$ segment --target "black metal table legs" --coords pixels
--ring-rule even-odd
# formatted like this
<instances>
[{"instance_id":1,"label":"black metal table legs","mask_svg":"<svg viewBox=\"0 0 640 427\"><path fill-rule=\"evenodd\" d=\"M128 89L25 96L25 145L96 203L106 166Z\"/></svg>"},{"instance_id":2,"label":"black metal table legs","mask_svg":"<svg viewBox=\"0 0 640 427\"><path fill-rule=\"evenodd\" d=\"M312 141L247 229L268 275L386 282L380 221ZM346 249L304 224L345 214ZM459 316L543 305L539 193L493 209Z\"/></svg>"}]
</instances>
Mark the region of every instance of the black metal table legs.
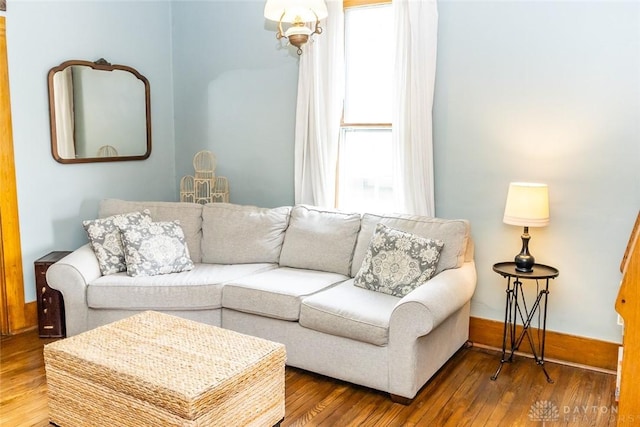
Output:
<instances>
[{"instance_id":1,"label":"black metal table legs","mask_svg":"<svg viewBox=\"0 0 640 427\"><path fill-rule=\"evenodd\" d=\"M505 362L512 362L515 353L519 348L526 336L536 363L541 367L549 383L554 383L544 365L544 352L545 342L549 278L545 278L545 287L537 293L536 299L530 309L528 308L522 287L522 281L517 277L513 280L510 275L507 280L504 328L501 361L491 380L496 380ZM542 327L541 336L537 345L531 333L530 327L534 317L542 308ZM518 334L516 326L518 317L522 323L522 329Z\"/></svg>"}]
</instances>

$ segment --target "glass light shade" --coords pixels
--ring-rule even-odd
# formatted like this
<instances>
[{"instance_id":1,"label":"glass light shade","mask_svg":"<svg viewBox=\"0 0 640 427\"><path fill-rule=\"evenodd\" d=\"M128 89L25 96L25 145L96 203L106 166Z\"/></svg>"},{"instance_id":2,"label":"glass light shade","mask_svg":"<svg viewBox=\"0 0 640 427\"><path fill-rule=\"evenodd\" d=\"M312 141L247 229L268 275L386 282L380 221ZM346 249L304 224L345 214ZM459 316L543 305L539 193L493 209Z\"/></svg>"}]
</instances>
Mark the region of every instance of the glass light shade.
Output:
<instances>
[{"instance_id":1,"label":"glass light shade","mask_svg":"<svg viewBox=\"0 0 640 427\"><path fill-rule=\"evenodd\" d=\"M308 27L306 26L296 27L298 26L294 26L290 27L286 30L284 35L288 38L293 35L304 35L308 36L312 34L313 31Z\"/></svg>"},{"instance_id":2,"label":"glass light shade","mask_svg":"<svg viewBox=\"0 0 640 427\"><path fill-rule=\"evenodd\" d=\"M549 211L548 188L547 184L515 182L517 183L510 183L506 203L503 220L505 224L527 227L542 227L548 225L549 221Z\"/></svg>"},{"instance_id":3,"label":"glass light shade","mask_svg":"<svg viewBox=\"0 0 640 427\"><path fill-rule=\"evenodd\" d=\"M328 17L328 11L324 0L267 0L264 9L264 15L267 19L278 22L292 23L297 21L308 22L314 22Z\"/></svg>"}]
</instances>

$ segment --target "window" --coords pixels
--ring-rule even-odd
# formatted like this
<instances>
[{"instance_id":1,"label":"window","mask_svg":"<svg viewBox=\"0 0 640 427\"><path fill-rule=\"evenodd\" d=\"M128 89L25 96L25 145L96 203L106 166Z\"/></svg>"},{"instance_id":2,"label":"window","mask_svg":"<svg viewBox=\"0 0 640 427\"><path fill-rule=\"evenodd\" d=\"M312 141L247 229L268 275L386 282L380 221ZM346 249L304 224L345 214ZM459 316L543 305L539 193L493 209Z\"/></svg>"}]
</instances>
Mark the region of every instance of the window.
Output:
<instances>
[{"instance_id":1,"label":"window","mask_svg":"<svg viewBox=\"0 0 640 427\"><path fill-rule=\"evenodd\" d=\"M344 108L339 149L337 207L345 210L375 212L391 210L394 199L392 168L392 129L391 125L392 81L394 63L393 36L393 14L391 3L353 7L346 7L345 12L345 83Z\"/></svg>"}]
</instances>

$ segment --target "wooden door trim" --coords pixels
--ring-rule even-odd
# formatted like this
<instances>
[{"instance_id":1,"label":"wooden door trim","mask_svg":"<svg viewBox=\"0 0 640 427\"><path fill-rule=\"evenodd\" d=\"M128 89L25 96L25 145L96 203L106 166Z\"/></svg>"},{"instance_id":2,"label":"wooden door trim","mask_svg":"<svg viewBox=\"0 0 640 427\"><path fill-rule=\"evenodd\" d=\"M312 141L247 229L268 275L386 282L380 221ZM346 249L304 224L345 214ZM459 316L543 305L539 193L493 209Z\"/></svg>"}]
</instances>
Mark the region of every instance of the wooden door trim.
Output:
<instances>
[{"instance_id":1,"label":"wooden door trim","mask_svg":"<svg viewBox=\"0 0 640 427\"><path fill-rule=\"evenodd\" d=\"M0 295L2 299L0 313L0 326L2 334L13 334L33 327L33 304L25 304L24 286L16 184L10 103L8 67L6 43L6 16L0 16L0 107L0 182L0 234L2 238L0 242Z\"/></svg>"}]
</instances>

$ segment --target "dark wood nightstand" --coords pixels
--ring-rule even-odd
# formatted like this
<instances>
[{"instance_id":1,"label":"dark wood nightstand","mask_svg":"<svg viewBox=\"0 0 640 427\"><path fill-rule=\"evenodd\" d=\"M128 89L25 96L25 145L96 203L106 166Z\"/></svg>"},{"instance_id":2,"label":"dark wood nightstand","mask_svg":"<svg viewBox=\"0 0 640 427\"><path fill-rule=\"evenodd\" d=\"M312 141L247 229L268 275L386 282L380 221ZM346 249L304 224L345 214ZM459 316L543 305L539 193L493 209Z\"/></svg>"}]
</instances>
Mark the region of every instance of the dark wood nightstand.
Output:
<instances>
[{"instance_id":1,"label":"dark wood nightstand","mask_svg":"<svg viewBox=\"0 0 640 427\"><path fill-rule=\"evenodd\" d=\"M46 271L50 266L70 253L69 251L54 251L40 258L34 262L36 291L38 315L38 324L39 336L42 338L64 338L66 335L65 314L63 297L61 293L54 289L50 288L46 280Z\"/></svg>"}]
</instances>

